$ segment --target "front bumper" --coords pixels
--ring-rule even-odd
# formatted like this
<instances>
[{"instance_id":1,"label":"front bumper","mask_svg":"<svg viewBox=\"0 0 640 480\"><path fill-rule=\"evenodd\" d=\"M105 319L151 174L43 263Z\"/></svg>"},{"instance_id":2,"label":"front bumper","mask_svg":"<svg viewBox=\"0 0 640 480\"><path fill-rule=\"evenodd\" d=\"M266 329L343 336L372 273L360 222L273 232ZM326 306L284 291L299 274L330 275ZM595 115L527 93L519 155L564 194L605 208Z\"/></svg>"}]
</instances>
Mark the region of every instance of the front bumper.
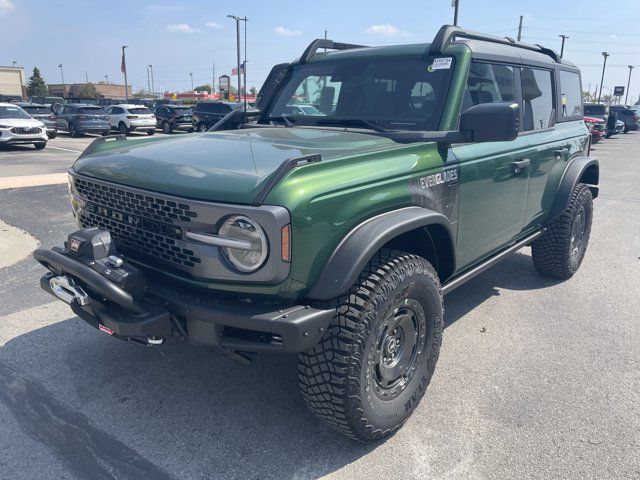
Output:
<instances>
[{"instance_id":1,"label":"front bumper","mask_svg":"<svg viewBox=\"0 0 640 480\"><path fill-rule=\"evenodd\" d=\"M0 129L0 144L31 144L35 142L46 142L48 139L47 132L45 128L41 128L41 132L36 134L16 134L10 131L12 129Z\"/></svg>"},{"instance_id":2,"label":"front bumper","mask_svg":"<svg viewBox=\"0 0 640 480\"><path fill-rule=\"evenodd\" d=\"M136 130L154 130L156 127L156 123L154 119L153 119L149 121L142 121L138 122L132 121L129 128L133 131Z\"/></svg>"},{"instance_id":3,"label":"front bumper","mask_svg":"<svg viewBox=\"0 0 640 480\"><path fill-rule=\"evenodd\" d=\"M49 293L69 303L73 312L95 328L118 338L148 345L161 342L165 339L175 338L212 346L231 351L254 352L300 352L312 348L320 339L335 314L335 308L315 308L309 305L277 304L214 296L210 293L191 290L159 279L147 281L147 292L142 298L136 299L109 280L79 261L62 254L62 249L37 249L33 257L50 271L41 278L41 287ZM65 299L54 291L52 279L69 278L87 294L85 299Z\"/></svg>"}]
</instances>

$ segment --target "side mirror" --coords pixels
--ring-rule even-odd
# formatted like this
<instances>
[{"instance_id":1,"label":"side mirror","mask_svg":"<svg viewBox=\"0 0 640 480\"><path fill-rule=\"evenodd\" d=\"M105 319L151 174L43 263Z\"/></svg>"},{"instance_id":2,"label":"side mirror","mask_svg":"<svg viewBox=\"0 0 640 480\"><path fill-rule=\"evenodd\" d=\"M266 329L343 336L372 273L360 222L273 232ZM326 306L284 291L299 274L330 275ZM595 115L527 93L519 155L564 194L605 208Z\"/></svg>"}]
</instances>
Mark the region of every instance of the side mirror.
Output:
<instances>
[{"instance_id":1,"label":"side mirror","mask_svg":"<svg viewBox=\"0 0 640 480\"><path fill-rule=\"evenodd\" d=\"M474 106L462 113L460 121L460 130L469 142L485 142L508 141L514 140L517 136L519 131L519 107L518 103L502 102L486 103Z\"/></svg>"}]
</instances>

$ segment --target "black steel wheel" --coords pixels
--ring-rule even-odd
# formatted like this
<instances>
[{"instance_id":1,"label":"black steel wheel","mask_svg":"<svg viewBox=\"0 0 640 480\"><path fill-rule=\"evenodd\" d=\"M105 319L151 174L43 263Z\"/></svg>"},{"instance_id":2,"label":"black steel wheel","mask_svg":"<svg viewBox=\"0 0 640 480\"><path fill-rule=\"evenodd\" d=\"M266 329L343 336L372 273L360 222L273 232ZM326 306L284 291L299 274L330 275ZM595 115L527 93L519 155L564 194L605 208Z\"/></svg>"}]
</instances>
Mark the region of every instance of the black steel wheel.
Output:
<instances>
[{"instance_id":1,"label":"black steel wheel","mask_svg":"<svg viewBox=\"0 0 640 480\"><path fill-rule=\"evenodd\" d=\"M337 313L321 340L314 348L301 354L299 360L299 386L305 403L318 418L347 436L363 441L376 441L393 433L407 420L422 398L433 374L441 345L443 325L443 303L439 279L431 264L422 257L397 251L382 250L369 263L348 295L338 300Z\"/></svg>"}]
</instances>

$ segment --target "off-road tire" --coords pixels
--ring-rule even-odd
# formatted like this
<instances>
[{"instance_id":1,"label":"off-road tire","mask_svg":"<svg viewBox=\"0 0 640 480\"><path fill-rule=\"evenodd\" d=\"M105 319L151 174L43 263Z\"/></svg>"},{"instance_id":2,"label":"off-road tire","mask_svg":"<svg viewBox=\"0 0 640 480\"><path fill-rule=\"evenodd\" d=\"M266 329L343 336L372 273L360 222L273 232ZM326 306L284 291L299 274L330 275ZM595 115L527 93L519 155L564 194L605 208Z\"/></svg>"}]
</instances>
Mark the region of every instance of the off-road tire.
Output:
<instances>
[{"instance_id":1,"label":"off-road tire","mask_svg":"<svg viewBox=\"0 0 640 480\"><path fill-rule=\"evenodd\" d=\"M422 257L394 250L382 250L369 262L348 294L338 300L337 313L318 344L310 350L299 355L299 385L304 402L318 418L347 436L362 441L374 441L384 438L400 428L416 407L424 394L433 374L438 357L442 339L444 309L439 279L432 265ZM394 394L392 390L381 388L374 358L380 357L379 336L385 332L391 334L389 324L407 304L418 305L423 309L424 326L410 349L416 354L413 372L401 377ZM389 398L382 398L389 392Z\"/></svg>"},{"instance_id":2,"label":"off-road tire","mask_svg":"<svg viewBox=\"0 0 640 480\"><path fill-rule=\"evenodd\" d=\"M577 184L572 193L568 208L548 226L546 232L531 245L533 264L538 272L545 275L563 279L570 279L580 267L588 245L593 215L593 201L591 192L586 184ZM582 210L584 214L584 229L582 235L582 241L579 246L572 242L574 227L579 220Z\"/></svg>"}]
</instances>

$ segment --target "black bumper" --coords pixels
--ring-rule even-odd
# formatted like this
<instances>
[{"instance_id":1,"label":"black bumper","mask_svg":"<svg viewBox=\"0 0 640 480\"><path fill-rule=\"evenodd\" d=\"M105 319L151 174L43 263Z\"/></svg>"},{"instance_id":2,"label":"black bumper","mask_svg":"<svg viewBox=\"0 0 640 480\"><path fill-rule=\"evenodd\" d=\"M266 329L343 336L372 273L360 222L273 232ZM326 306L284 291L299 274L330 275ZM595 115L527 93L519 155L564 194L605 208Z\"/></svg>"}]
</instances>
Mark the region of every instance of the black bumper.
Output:
<instances>
[{"instance_id":1,"label":"black bumper","mask_svg":"<svg viewBox=\"0 0 640 480\"><path fill-rule=\"evenodd\" d=\"M179 338L198 343L236 351L300 352L312 348L320 339L335 313L335 308L315 308L308 305L273 304L222 297L206 291L194 291L159 279L147 282L147 292L143 298L136 299L113 283L82 263L63 255L57 250L38 249L34 253L34 258L51 271L41 278L41 288L58 298L52 291L50 280L54 277L62 275L73 279L85 289L90 298L89 304L81 305L76 299L69 304L73 312L95 328L118 338L149 344L149 339L162 339Z\"/></svg>"}]
</instances>

